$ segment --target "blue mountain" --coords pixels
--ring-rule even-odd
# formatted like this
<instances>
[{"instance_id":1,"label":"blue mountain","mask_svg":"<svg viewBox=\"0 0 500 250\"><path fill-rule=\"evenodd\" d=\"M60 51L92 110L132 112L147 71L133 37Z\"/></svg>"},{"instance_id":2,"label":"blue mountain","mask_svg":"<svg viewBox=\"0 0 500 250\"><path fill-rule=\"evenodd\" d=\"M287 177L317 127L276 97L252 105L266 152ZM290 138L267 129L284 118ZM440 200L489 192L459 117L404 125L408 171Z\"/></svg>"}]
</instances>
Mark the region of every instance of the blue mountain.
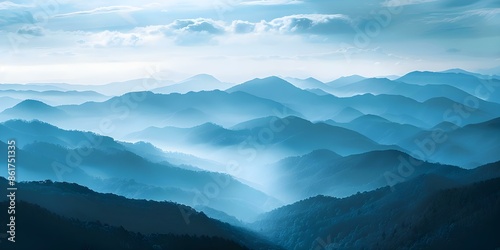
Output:
<instances>
[{"instance_id":1,"label":"blue mountain","mask_svg":"<svg viewBox=\"0 0 500 250\"><path fill-rule=\"evenodd\" d=\"M218 242L223 247L233 245L238 249L281 249L262 237L248 230L231 226L208 217L203 213L195 211L193 208L175 203L127 199L118 195L97 193L85 187L76 184L47 181L31 182L19 184L19 189L23 189L23 195L18 198L22 202L21 211L29 211L39 213L34 216L30 214L24 214L30 218L35 219L30 223L47 220L45 226L51 225L54 230L51 234L58 232L66 234L61 226L65 225L69 228L80 227L80 231L89 234L89 230L82 230L82 227L101 231L105 235L120 229L116 234L123 236L122 240L129 241L133 239L135 244L141 243L150 246L142 249L155 249L149 240L162 244L161 235L170 235L169 243L177 249L186 249L181 246L190 246L190 244L171 236L189 235L194 242L199 241L209 243L216 243L217 239L224 239L229 242ZM32 236L45 233L40 231L35 235L28 227L18 229L24 232L29 232ZM72 245L85 243L80 240L75 242L68 242ZM2 185L8 184L6 179L0 178ZM79 221L71 226L68 220ZM40 241L38 237L26 242ZM22 225L29 225L20 217ZM96 244L96 242L87 242L87 244ZM74 232L67 236L74 237ZM143 236L133 237L138 233ZM61 244L68 239L61 239ZM100 238L93 234L94 239ZM55 221L48 221L51 217ZM164 237L163 242L168 238Z\"/></svg>"},{"instance_id":2,"label":"blue mountain","mask_svg":"<svg viewBox=\"0 0 500 250\"><path fill-rule=\"evenodd\" d=\"M201 74L189 78L185 80L178 83L167 86L156 88L150 91L157 93L166 94L175 93L179 93L183 94L192 91L197 92L202 91L223 90L227 88L230 84L224 83L220 81L214 77L210 75L205 74Z\"/></svg>"},{"instance_id":3,"label":"blue mountain","mask_svg":"<svg viewBox=\"0 0 500 250\"><path fill-rule=\"evenodd\" d=\"M325 196L316 196L285 206L262 215L251 227L266 235L275 242L288 249L324 249L336 248L347 249L368 247L384 249L413 248L439 249L443 247L466 248L495 248L500 242L495 235L496 222L500 217L496 211L500 208L498 201L500 191L499 162L492 166L483 166L489 169L496 168L496 175L478 177L475 171L464 171L447 176L427 174L399 184L392 188L387 187L368 192L361 193L342 199Z\"/></svg>"},{"instance_id":4,"label":"blue mountain","mask_svg":"<svg viewBox=\"0 0 500 250\"><path fill-rule=\"evenodd\" d=\"M342 157L328 150L318 150L302 156L290 157L282 160L269 166L274 174L273 190L277 190L275 195L283 200L294 201L318 195L327 195L337 197L344 197L352 195L358 192L369 191L386 186L409 180L425 174L452 175L465 170L452 166L422 162L405 153L396 150L374 151ZM401 177L399 171L404 168L411 173L407 176Z\"/></svg>"},{"instance_id":5,"label":"blue mountain","mask_svg":"<svg viewBox=\"0 0 500 250\"><path fill-rule=\"evenodd\" d=\"M431 84L442 84L456 87L472 95L476 96L480 93L486 100L498 103L500 103L500 91L495 91L500 85L500 79L481 79L472 75L461 73L454 73L426 72L414 71L398 79L400 81L412 84L426 85Z\"/></svg>"},{"instance_id":6,"label":"blue mountain","mask_svg":"<svg viewBox=\"0 0 500 250\"><path fill-rule=\"evenodd\" d=\"M333 87L339 87L351 84L362 80L366 78L358 75L352 75L350 76L341 77L337 79L327 83L326 84Z\"/></svg>"},{"instance_id":7,"label":"blue mountain","mask_svg":"<svg viewBox=\"0 0 500 250\"><path fill-rule=\"evenodd\" d=\"M25 119L29 120L36 119L49 122L53 121L62 120L69 118L69 114L58 108L51 106L39 101L27 99L17 104L13 107L5 110L0 113L0 119L4 121L11 119Z\"/></svg>"}]
</instances>

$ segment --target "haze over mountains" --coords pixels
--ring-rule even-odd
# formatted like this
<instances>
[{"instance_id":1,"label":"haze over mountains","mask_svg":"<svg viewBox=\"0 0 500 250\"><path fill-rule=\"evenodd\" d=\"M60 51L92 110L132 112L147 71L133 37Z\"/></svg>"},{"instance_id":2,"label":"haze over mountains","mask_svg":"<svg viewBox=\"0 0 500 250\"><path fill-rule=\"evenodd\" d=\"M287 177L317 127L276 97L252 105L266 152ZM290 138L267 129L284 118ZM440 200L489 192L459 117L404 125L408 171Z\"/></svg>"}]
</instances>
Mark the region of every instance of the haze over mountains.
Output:
<instances>
[{"instance_id":1,"label":"haze over mountains","mask_svg":"<svg viewBox=\"0 0 500 250\"><path fill-rule=\"evenodd\" d=\"M93 228L114 240L149 249L156 245L164 248L183 241L206 242L225 245L230 249L329 249L421 247L428 243L432 250L444 246L466 244L476 236L484 240L479 248L500 246L491 236L495 229L488 221L498 217L500 162L500 78L454 69L443 72L412 72L396 79L349 76L325 83L313 78L302 79L273 76L253 79L239 84L224 83L209 75L201 74L176 83L168 80L142 79L97 86L62 84L0 84L0 161L7 162L7 141L15 139L17 148L17 177L23 192L18 198L26 204L26 210L46 215L56 221L54 228L61 231L64 227L96 237L88 228ZM146 211L141 223L129 215ZM488 226L466 237L464 233L481 228L481 222ZM8 177L4 170L0 176Z\"/></svg>"}]
</instances>

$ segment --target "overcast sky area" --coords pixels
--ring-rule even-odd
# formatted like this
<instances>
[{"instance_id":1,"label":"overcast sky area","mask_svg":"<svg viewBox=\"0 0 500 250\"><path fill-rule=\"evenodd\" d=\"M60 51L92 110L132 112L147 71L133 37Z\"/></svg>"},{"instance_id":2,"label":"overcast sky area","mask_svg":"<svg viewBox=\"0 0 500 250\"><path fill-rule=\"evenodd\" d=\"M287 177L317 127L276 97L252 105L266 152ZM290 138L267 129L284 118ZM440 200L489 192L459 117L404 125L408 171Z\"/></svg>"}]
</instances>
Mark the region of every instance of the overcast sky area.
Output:
<instances>
[{"instance_id":1,"label":"overcast sky area","mask_svg":"<svg viewBox=\"0 0 500 250\"><path fill-rule=\"evenodd\" d=\"M72 0L0 1L0 83L55 82L98 84L146 77L151 74L164 79L180 80L196 74L206 73L228 82L238 82L273 75L305 78L311 76L323 81L330 81L342 76L356 74L368 76L401 75L414 70L429 70L436 71L454 68L461 68L473 71L496 68L500 65L500 1L496 0L170 0L166 1L134 0L82 1Z\"/></svg>"}]
</instances>

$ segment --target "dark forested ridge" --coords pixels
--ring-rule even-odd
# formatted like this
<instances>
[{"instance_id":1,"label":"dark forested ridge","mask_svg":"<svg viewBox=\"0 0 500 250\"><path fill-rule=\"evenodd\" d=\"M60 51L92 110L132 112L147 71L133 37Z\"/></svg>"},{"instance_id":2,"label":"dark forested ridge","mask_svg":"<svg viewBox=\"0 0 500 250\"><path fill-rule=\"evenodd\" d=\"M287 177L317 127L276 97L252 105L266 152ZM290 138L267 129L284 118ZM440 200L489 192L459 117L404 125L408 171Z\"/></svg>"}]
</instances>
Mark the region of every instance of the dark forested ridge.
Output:
<instances>
[{"instance_id":1,"label":"dark forested ridge","mask_svg":"<svg viewBox=\"0 0 500 250\"><path fill-rule=\"evenodd\" d=\"M243 246L253 249L280 249L257 234L242 228L234 227L228 224L209 218L203 213L198 212L187 206L170 202L162 202L128 199L117 195L97 193L85 187L75 184L47 181L27 182L18 184L18 190L17 199L26 203L34 204L43 208L43 213L50 214L54 213L59 216L52 215L58 223L48 223L49 219L39 218L40 209L32 207L25 213L21 209L15 213L26 222L25 227L32 228L33 231L27 231L28 238L37 237L36 232L42 229L28 225L39 220L62 230L65 226L69 226L75 230L84 230L84 226L91 237L101 237L89 230L87 225L94 225L99 230L109 231L109 236L117 241L124 240L128 244L138 244L137 246L151 246L151 242L155 242L176 245L180 247L174 249L183 249L183 242L188 241L187 249L194 249L205 241L220 244L225 241L232 242L229 246ZM31 215L34 222L29 222L27 215L30 209L39 211ZM0 182L3 187L7 186L7 180L0 177ZM70 226L68 219L63 218L82 221ZM109 227L96 226L96 222L109 225ZM157 235L148 238L137 234L146 235ZM98 249L106 245L96 245ZM22 236L22 229L17 233ZM6 200L3 196L0 200ZM191 237L180 237L186 235ZM69 245L63 244L60 247Z\"/></svg>"},{"instance_id":2,"label":"dark forested ridge","mask_svg":"<svg viewBox=\"0 0 500 250\"><path fill-rule=\"evenodd\" d=\"M218 237L165 234L145 234L132 232L121 227L112 226L96 221L88 221L86 222L74 219L69 219L55 214L37 205L25 202L19 202L17 212L19 218L16 223L16 243L12 243L3 238L0 243L1 249L35 249L44 250L75 249L80 250L130 249L153 250L167 249L178 250L217 249L240 250L249 249L233 241ZM0 202L0 207L8 207L8 202ZM7 221L2 216L1 224L7 224Z\"/></svg>"},{"instance_id":3,"label":"dark forested ridge","mask_svg":"<svg viewBox=\"0 0 500 250\"><path fill-rule=\"evenodd\" d=\"M500 177L464 186L457 186L457 183L445 178L433 175L425 175L405 183L399 184L393 191L387 187L341 199L323 196L316 196L275 210L262 216L252 227L288 249L495 249L500 246L499 230L497 224L500 219Z\"/></svg>"}]
</instances>

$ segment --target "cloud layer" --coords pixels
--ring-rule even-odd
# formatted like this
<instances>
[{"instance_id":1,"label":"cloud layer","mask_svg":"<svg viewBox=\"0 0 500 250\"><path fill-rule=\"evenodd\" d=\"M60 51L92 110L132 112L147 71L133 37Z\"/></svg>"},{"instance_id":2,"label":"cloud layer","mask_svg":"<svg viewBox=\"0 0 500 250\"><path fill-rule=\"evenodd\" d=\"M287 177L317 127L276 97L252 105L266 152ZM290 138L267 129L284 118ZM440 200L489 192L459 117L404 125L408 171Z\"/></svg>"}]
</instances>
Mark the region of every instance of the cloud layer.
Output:
<instances>
[{"instance_id":1,"label":"cloud layer","mask_svg":"<svg viewBox=\"0 0 500 250\"><path fill-rule=\"evenodd\" d=\"M392 73L401 73L410 68L434 70L459 67L472 69L497 66L500 55L500 33L500 2L493 0L457 1L445 0L362 0L345 1L305 0L176 0L162 2L127 0L109 0L104 4L97 0L79 1L74 0L46 1L0 1L0 52L8 56L0 59L0 67L26 67L35 63L56 64L62 61L69 65L73 62L92 64L93 61L114 63L118 60L148 62L170 65L172 71L182 71L184 75L202 73L197 70L186 66L203 61L223 69L229 63L252 69L248 74L260 74L257 72L312 72L311 76L325 76L332 73L332 67L341 71L351 63L361 66L356 69L371 72L371 65L380 65L390 69ZM277 61L281 64L288 65L288 69L278 66ZM28 54L33 59L27 60Z\"/></svg>"}]
</instances>

